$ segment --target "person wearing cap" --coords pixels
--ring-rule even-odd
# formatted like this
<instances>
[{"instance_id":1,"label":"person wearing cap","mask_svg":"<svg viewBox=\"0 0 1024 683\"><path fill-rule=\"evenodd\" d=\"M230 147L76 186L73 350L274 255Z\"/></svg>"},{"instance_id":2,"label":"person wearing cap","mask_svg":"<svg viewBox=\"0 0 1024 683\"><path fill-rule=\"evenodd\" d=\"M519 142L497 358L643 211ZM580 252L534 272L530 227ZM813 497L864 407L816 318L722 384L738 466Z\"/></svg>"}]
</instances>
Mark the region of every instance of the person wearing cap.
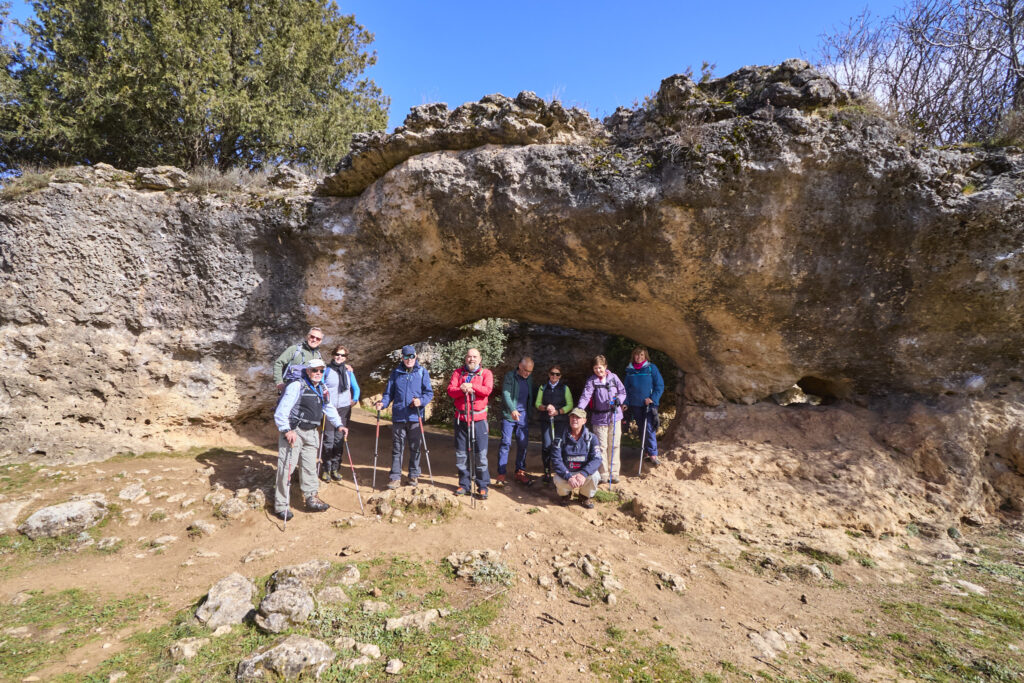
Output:
<instances>
[{"instance_id":1,"label":"person wearing cap","mask_svg":"<svg viewBox=\"0 0 1024 683\"><path fill-rule=\"evenodd\" d=\"M314 358L323 360L319 348L324 336L320 327L311 327L304 341L288 347L275 361L273 367L274 382L279 393L285 388L286 381L285 376L289 367L304 365Z\"/></svg>"},{"instance_id":2,"label":"person wearing cap","mask_svg":"<svg viewBox=\"0 0 1024 683\"><path fill-rule=\"evenodd\" d=\"M593 432L598 438L603 460L600 470L603 482L615 484L619 482L621 430L617 424L622 420L621 406L625 403L627 392L621 380L607 368L607 360L602 354L593 359L593 375L588 379L580 396L579 407L585 407L590 404Z\"/></svg>"},{"instance_id":3,"label":"person wearing cap","mask_svg":"<svg viewBox=\"0 0 1024 683\"><path fill-rule=\"evenodd\" d=\"M326 386L323 381L325 364L321 359L315 358L308 362L301 378L287 384L275 411L274 418L279 434L279 447L274 506L274 514L285 522L291 519L288 481L292 467L297 467L300 473L299 479L306 509L313 512L322 512L330 507L318 498L317 461L319 450L319 428L325 416L335 429L347 436L348 430L342 423L337 411L325 396Z\"/></svg>"},{"instance_id":4,"label":"person wearing cap","mask_svg":"<svg viewBox=\"0 0 1024 683\"><path fill-rule=\"evenodd\" d=\"M525 470L528 441L528 410L533 388L532 376L534 362L530 356L523 356L515 369L505 375L502 384L503 412L501 442L499 447L497 469L498 473L494 485L499 488L505 485L508 458L513 438L516 442L516 456L514 480L522 484L529 485L531 481Z\"/></svg>"},{"instance_id":5,"label":"person wearing cap","mask_svg":"<svg viewBox=\"0 0 1024 683\"><path fill-rule=\"evenodd\" d=\"M428 372L418 364L416 349L410 344L402 348L402 362L391 372L382 397L375 405L378 411L392 405L392 460L388 488L396 489L401 485L402 463L405 444L408 443L410 455L408 471L408 484L416 487L420 476L421 422L421 410L431 402L434 396Z\"/></svg>"},{"instance_id":6,"label":"person wearing cap","mask_svg":"<svg viewBox=\"0 0 1024 683\"><path fill-rule=\"evenodd\" d=\"M597 492L601 476L599 470L602 464L601 452L595 436L586 426L587 412L577 407L569 412L568 426L556 440L551 462L555 487L563 505L569 505L574 490L579 492L581 505L589 510L594 507L593 497Z\"/></svg>"},{"instance_id":7,"label":"person wearing cap","mask_svg":"<svg viewBox=\"0 0 1024 683\"><path fill-rule=\"evenodd\" d=\"M493 390L493 375L490 370L482 367L482 356L477 348L469 348L466 353L464 365L454 371L446 391L453 400L456 416L455 435L455 453L459 482L455 495L466 495L471 491L472 475L468 467L469 434L472 427L474 469L479 499L487 499L490 480L487 459L488 433L487 410L489 397Z\"/></svg>"}]
</instances>

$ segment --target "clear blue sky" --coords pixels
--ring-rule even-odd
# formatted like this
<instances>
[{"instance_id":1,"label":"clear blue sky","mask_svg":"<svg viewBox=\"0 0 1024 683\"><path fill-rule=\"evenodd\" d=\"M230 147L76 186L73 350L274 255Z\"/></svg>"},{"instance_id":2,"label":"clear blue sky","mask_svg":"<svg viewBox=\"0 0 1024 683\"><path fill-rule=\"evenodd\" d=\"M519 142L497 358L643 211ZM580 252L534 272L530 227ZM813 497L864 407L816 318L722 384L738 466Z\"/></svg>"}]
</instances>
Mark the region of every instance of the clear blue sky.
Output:
<instances>
[{"instance_id":1,"label":"clear blue sky","mask_svg":"<svg viewBox=\"0 0 1024 683\"><path fill-rule=\"evenodd\" d=\"M899 0L781 0L777 3L742 0L720 4L714 2L621 0L553 1L522 0L517 3L343 0L338 5L374 34L378 63L367 72L392 99L389 128L400 124L411 106L440 100L452 107L496 91L513 96L522 90L532 90L545 99L554 97L602 117L655 91L661 80L692 65L697 72L703 59L717 64L716 75L723 75L747 64L773 64L790 57L813 58L819 36L869 6L873 14L885 16L904 3ZM33 11L25 0L14 0L12 10L16 18L25 18Z\"/></svg>"}]
</instances>

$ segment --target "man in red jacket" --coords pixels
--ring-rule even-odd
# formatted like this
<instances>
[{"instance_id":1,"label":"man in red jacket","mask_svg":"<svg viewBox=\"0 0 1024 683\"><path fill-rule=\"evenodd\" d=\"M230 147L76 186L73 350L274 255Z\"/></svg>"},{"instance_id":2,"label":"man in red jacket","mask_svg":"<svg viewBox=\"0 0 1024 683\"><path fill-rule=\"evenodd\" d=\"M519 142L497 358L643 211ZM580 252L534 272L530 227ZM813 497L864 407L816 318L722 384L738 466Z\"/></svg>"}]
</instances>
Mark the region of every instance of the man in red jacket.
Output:
<instances>
[{"instance_id":1,"label":"man in red jacket","mask_svg":"<svg viewBox=\"0 0 1024 683\"><path fill-rule=\"evenodd\" d=\"M490 480L486 455L488 442L487 406L494 385L492 372L481 367L481 354L478 349L470 348L465 355L465 364L453 373L447 391L454 402L456 416L455 437L456 465L459 475L459 485L455 495L466 495L471 490L471 473L467 466L468 441L470 425L467 421L467 403L469 407L469 419L472 424L475 467L473 469L480 499L487 499Z\"/></svg>"}]
</instances>

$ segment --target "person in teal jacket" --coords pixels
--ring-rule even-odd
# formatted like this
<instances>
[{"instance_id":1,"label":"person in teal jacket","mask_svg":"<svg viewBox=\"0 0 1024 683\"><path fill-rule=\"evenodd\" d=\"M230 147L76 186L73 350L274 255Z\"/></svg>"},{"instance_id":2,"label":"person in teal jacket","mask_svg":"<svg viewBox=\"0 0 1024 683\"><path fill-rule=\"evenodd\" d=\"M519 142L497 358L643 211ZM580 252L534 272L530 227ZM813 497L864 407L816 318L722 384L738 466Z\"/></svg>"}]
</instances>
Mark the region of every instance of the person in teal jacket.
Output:
<instances>
[{"instance_id":1,"label":"person in teal jacket","mask_svg":"<svg viewBox=\"0 0 1024 683\"><path fill-rule=\"evenodd\" d=\"M652 465L660 465L656 433L658 424L658 406L664 391L664 381L658 368L647 359L649 355L646 348L637 346L632 353L632 362L625 368L624 383L627 394L628 415L624 426L628 428L631 423L636 422L639 429L645 430L644 445L644 455Z\"/></svg>"},{"instance_id":2,"label":"person in teal jacket","mask_svg":"<svg viewBox=\"0 0 1024 683\"><path fill-rule=\"evenodd\" d=\"M528 356L524 356L519 362L516 369L506 374L502 383L503 413L501 442L498 454L498 473L494 485L499 488L504 485L507 472L507 465L512 439L516 439L516 461L514 478L517 482L528 485L531 481L525 471L526 458L528 443L528 410L533 392L532 374L535 362Z\"/></svg>"}]
</instances>

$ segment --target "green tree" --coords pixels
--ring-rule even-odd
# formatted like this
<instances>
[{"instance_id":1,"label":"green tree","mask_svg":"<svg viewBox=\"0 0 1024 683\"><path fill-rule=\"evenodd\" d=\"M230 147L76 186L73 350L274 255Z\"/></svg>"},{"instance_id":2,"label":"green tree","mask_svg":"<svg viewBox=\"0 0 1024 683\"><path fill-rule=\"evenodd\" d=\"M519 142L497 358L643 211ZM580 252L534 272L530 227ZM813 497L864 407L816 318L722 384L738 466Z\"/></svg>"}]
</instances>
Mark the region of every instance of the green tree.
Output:
<instances>
[{"instance_id":1,"label":"green tree","mask_svg":"<svg viewBox=\"0 0 1024 683\"><path fill-rule=\"evenodd\" d=\"M10 26L9 17L9 3L0 0L0 131L9 130L13 125L13 119L11 115L16 99L15 91L16 83L13 73L15 61L15 46L8 42L7 33ZM0 173L7 171L12 161L12 151L9 145L0 144Z\"/></svg>"},{"instance_id":2,"label":"green tree","mask_svg":"<svg viewBox=\"0 0 1024 683\"><path fill-rule=\"evenodd\" d=\"M18 152L20 161L49 163L106 162L124 168L162 163L191 167L202 164L256 168L283 158L322 168L335 164L347 151L351 133L385 127L389 100L363 73L377 58L368 48L374 38L349 15L343 15L331 0L41 0L34 3L36 18L21 25L31 43L16 54L17 103L2 134Z\"/></svg>"}]
</instances>

